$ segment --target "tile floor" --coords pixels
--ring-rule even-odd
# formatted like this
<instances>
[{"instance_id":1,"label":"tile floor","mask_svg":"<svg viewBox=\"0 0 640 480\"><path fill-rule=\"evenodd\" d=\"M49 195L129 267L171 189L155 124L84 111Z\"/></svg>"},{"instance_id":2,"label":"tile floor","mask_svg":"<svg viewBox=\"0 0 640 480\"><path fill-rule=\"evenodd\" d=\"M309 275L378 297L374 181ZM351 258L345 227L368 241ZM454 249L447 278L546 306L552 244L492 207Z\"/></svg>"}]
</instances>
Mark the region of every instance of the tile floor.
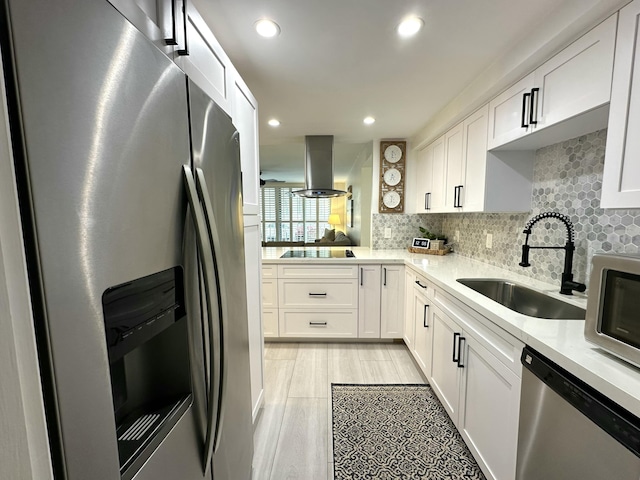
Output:
<instances>
[{"instance_id":1,"label":"tile floor","mask_svg":"<svg viewBox=\"0 0 640 480\"><path fill-rule=\"evenodd\" d=\"M333 459L331 435L330 383L424 383L405 345L398 343L375 344L371 343L265 343L265 396L264 407L255 430L254 441L253 480L316 480L333 479Z\"/></svg>"}]
</instances>

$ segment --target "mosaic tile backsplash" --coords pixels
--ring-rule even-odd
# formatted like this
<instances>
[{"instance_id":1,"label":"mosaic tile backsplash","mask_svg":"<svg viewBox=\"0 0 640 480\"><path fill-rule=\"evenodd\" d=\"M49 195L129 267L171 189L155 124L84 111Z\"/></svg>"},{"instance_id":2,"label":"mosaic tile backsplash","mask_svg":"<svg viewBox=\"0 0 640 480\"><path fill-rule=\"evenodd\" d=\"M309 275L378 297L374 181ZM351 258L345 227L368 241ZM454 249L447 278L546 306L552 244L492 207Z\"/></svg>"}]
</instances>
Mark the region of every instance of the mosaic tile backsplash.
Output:
<instances>
[{"instance_id":1,"label":"mosaic tile backsplash","mask_svg":"<svg viewBox=\"0 0 640 480\"><path fill-rule=\"evenodd\" d=\"M442 229L442 214L430 215L408 214L372 214L372 249L394 249L407 248L411 243L412 239L420 236L420 232L419 227L423 227L432 232L437 233L441 233ZM385 228L391 229L391 238L385 238Z\"/></svg>"},{"instance_id":2,"label":"mosaic tile backsplash","mask_svg":"<svg viewBox=\"0 0 640 480\"><path fill-rule=\"evenodd\" d=\"M527 221L537 214L548 211L556 211L569 217L575 228L574 280L588 284L590 261L594 253L640 253L640 209L626 210L601 209L600 205L606 136L606 129L540 149L536 152L532 193L532 212L523 214L455 213L451 214L391 215L373 215L373 248L405 248L422 226L430 230L442 231L453 245L456 254L466 256L553 284L559 284L564 262L564 250L530 250L530 268L520 267L521 249L525 236L522 232ZM566 240L566 229L560 221L545 219L534 225L528 245L563 246ZM486 233L493 235L492 249L486 249ZM392 239L384 239L384 228L392 228ZM459 239L454 241L455 231L459 231Z\"/></svg>"}]
</instances>

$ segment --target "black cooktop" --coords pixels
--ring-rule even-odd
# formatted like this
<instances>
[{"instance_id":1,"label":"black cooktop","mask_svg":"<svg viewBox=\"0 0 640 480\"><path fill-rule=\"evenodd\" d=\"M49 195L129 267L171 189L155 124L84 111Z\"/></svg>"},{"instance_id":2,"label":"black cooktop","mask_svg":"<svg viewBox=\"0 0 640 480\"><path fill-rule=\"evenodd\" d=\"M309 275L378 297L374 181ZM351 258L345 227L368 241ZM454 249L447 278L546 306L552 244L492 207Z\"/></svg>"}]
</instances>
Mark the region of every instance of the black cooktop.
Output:
<instances>
[{"instance_id":1,"label":"black cooktop","mask_svg":"<svg viewBox=\"0 0 640 480\"><path fill-rule=\"evenodd\" d=\"M354 253L350 250L314 249L307 250L289 250L283 254L280 258L355 258Z\"/></svg>"}]
</instances>

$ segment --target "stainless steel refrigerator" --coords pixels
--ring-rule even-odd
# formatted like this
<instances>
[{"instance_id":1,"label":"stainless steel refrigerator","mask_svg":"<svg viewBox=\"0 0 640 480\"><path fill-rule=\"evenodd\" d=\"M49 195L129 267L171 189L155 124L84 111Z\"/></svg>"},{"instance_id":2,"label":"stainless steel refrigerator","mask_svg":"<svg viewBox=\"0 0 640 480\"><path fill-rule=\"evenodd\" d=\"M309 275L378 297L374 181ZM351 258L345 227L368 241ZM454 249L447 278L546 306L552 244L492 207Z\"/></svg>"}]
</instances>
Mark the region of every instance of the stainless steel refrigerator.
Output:
<instances>
[{"instance_id":1,"label":"stainless steel refrigerator","mask_svg":"<svg viewBox=\"0 0 640 480\"><path fill-rule=\"evenodd\" d=\"M56 478L75 480L129 479L144 480L247 480L251 477L252 435L240 169L238 135L229 117L105 0L2 0L0 43L2 47L18 187L49 434Z\"/></svg>"}]
</instances>

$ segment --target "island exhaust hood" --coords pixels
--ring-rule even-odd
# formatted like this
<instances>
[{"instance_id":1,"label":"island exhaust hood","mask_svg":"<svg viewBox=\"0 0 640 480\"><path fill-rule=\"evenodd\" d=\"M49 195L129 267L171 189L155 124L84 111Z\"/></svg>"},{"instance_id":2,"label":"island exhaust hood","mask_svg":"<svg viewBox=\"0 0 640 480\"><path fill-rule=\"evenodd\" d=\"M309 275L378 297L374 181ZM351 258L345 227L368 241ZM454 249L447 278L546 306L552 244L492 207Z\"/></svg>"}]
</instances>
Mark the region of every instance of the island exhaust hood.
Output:
<instances>
[{"instance_id":1,"label":"island exhaust hood","mask_svg":"<svg viewBox=\"0 0 640 480\"><path fill-rule=\"evenodd\" d=\"M347 194L347 192L333 189L333 135L311 135L305 137L305 189L292 192L297 195L309 198L325 198L342 196Z\"/></svg>"}]
</instances>

